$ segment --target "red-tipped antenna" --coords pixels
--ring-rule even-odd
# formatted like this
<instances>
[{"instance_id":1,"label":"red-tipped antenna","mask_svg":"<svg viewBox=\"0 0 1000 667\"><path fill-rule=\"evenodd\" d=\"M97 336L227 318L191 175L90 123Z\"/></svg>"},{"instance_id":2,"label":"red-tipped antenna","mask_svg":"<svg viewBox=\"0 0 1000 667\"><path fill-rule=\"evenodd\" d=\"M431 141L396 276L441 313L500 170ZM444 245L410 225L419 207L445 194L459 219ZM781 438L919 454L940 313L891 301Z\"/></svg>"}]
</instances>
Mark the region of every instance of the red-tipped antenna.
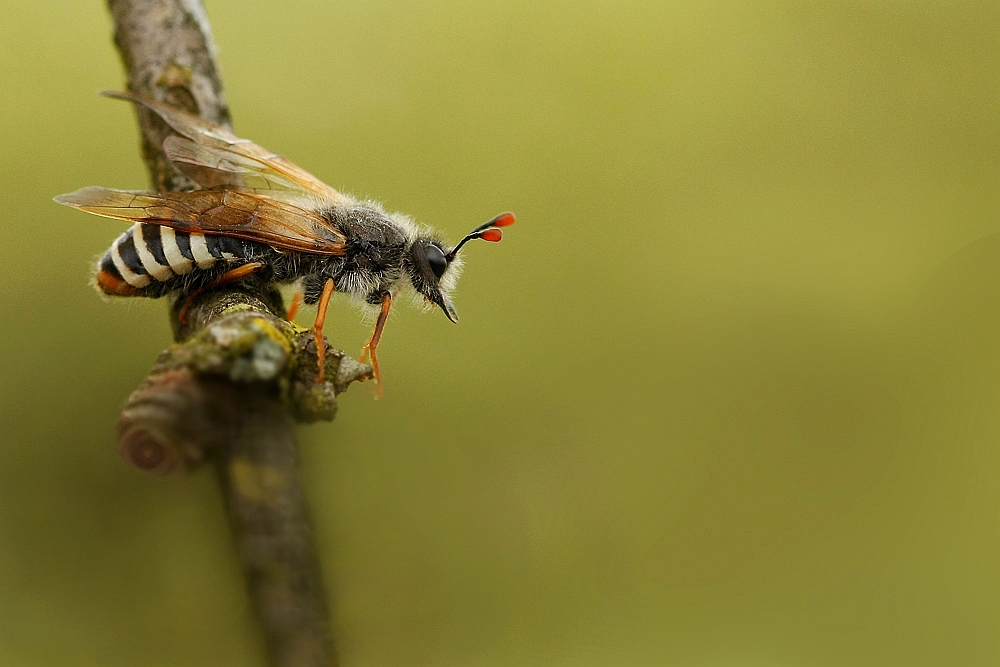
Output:
<instances>
[{"instance_id":1,"label":"red-tipped antenna","mask_svg":"<svg viewBox=\"0 0 1000 667\"><path fill-rule=\"evenodd\" d=\"M505 212L495 217L489 226L496 227L506 227L514 224L515 220L514 214L510 212Z\"/></svg>"},{"instance_id":2,"label":"red-tipped antenna","mask_svg":"<svg viewBox=\"0 0 1000 667\"><path fill-rule=\"evenodd\" d=\"M515 221L515 216L508 211L497 216L491 220L477 227L459 242L457 246L445 257L449 262L453 259L464 244L471 240L479 238L492 242L499 242L502 238L502 231L498 228L512 225Z\"/></svg>"}]
</instances>

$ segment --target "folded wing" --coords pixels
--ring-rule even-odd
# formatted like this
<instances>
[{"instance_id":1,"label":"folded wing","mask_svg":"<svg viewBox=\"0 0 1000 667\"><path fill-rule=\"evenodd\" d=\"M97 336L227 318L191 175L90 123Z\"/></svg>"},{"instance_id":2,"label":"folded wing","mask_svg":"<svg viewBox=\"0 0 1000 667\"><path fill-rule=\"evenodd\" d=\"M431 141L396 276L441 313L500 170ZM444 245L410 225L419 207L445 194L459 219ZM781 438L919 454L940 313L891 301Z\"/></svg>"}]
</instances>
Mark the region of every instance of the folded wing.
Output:
<instances>
[{"instance_id":1,"label":"folded wing","mask_svg":"<svg viewBox=\"0 0 1000 667\"><path fill-rule=\"evenodd\" d=\"M155 193L117 190L91 186L57 197L54 201L101 216L165 226L196 233L217 234L265 243L280 248L324 255L344 255L345 237L318 214L290 203L253 193L230 190L203 190L188 192Z\"/></svg>"},{"instance_id":2,"label":"folded wing","mask_svg":"<svg viewBox=\"0 0 1000 667\"><path fill-rule=\"evenodd\" d=\"M327 205L350 204L352 200L329 186L285 158L233 133L225 128L207 122L197 116L163 103L127 93L108 91L104 95L143 105L158 114L179 136L168 137L164 144L165 152L177 168L204 188L226 186L243 189L281 199L292 199L305 195Z\"/></svg>"}]
</instances>

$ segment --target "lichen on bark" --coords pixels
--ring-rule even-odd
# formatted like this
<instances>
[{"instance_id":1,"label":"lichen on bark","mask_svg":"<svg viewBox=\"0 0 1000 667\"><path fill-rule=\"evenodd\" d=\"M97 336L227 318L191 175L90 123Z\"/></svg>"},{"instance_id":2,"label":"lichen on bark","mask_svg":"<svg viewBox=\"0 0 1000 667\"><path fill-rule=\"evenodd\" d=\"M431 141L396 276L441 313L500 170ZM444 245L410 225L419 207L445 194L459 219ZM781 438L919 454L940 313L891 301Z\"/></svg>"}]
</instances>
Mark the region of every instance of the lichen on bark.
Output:
<instances>
[{"instance_id":1,"label":"lichen on bark","mask_svg":"<svg viewBox=\"0 0 1000 667\"><path fill-rule=\"evenodd\" d=\"M317 352L313 332L288 321L281 295L272 284L252 278L195 296L177 295L171 303L170 320L176 343L161 354L147 378L130 397L117 426L122 457L144 470L191 469L206 461L214 462L252 605L260 622L271 665L278 667L328 667L336 663L326 600L300 478L294 423L333 419L336 412L336 396L353 382L371 377L371 368L327 347L324 382L317 382ZM216 124L230 127L230 118L218 72L207 16L199 0L108 0L115 27L115 42L123 58L128 91L184 108ZM163 141L172 130L154 114L137 105L142 152L154 190L192 189L195 185L172 166L163 151Z\"/></svg>"}]
</instances>

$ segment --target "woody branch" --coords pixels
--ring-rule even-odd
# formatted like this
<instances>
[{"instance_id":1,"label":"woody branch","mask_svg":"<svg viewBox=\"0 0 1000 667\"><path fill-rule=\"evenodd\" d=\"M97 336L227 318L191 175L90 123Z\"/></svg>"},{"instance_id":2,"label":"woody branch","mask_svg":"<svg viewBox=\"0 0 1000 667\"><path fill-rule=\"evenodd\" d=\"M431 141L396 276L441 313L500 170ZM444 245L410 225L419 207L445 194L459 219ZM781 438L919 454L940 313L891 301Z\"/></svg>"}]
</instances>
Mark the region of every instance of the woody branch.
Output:
<instances>
[{"instance_id":1,"label":"woody branch","mask_svg":"<svg viewBox=\"0 0 1000 667\"><path fill-rule=\"evenodd\" d=\"M316 345L311 332L286 321L282 298L273 286L253 278L200 295L192 304L183 323L178 316L183 299L176 299L171 306L171 323L177 344L162 353L149 375L129 399L117 426L121 450L125 459L146 470L160 471L179 466L192 468L206 459L215 463L240 560L273 667L319 667L336 663L329 627L328 610L300 479L294 421L332 420L336 410L335 396L352 382L370 377L372 369L328 348L325 367L326 382L316 383ZM125 67L128 90L181 107L219 125L230 126L230 117L218 72L208 20L200 0L109 0L117 45ZM161 147L171 129L152 112L136 104L144 158L155 190L189 189L195 185L171 165Z\"/></svg>"}]
</instances>

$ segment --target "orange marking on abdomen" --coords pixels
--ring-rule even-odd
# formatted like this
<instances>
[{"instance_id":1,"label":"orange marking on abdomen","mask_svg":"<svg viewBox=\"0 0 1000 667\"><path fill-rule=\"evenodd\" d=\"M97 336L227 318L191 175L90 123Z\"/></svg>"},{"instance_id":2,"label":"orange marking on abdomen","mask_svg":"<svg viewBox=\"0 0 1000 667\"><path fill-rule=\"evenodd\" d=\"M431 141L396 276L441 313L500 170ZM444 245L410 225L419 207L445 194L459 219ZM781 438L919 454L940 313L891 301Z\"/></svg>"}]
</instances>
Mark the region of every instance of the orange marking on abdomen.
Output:
<instances>
[{"instance_id":1,"label":"orange marking on abdomen","mask_svg":"<svg viewBox=\"0 0 1000 667\"><path fill-rule=\"evenodd\" d=\"M99 270L96 277L96 284L98 288L106 294L118 296L134 296L139 294L139 290L129 284L125 281L116 277L107 271Z\"/></svg>"}]
</instances>

